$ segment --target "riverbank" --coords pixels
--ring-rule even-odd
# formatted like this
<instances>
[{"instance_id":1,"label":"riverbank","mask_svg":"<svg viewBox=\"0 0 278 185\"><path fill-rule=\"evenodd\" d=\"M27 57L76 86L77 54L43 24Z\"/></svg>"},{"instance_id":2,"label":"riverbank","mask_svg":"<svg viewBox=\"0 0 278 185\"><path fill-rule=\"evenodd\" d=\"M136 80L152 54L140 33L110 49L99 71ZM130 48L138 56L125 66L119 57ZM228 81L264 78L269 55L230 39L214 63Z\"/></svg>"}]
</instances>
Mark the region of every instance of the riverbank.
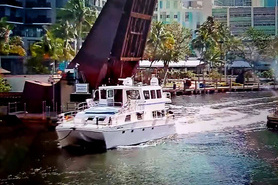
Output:
<instances>
[{"instance_id":1,"label":"riverbank","mask_svg":"<svg viewBox=\"0 0 278 185\"><path fill-rule=\"evenodd\" d=\"M170 95L184 95L201 94L220 93L226 92L249 91L275 91L278 87L277 85L268 85L257 83L249 83L238 85L231 85L227 86L207 84L203 84L201 88L196 81L194 82L193 80L194 85L189 88L184 88L183 85L179 86L175 87L177 88L169 87L164 87L163 90L164 92L168 92L172 94Z\"/></svg>"}]
</instances>

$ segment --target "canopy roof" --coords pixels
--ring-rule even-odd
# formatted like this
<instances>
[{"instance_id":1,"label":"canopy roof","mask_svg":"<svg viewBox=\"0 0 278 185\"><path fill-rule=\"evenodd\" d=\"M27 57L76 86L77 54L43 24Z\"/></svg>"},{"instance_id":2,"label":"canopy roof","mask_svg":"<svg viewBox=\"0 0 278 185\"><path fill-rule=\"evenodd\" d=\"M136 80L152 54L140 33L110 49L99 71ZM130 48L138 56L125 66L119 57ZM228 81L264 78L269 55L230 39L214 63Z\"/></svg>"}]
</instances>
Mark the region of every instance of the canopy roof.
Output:
<instances>
[{"instance_id":1,"label":"canopy roof","mask_svg":"<svg viewBox=\"0 0 278 185\"><path fill-rule=\"evenodd\" d=\"M204 63L196 58L192 58L187 60L182 60L178 62L170 62L169 67L176 68L183 68L196 67L201 64L203 64ZM139 67L143 68L147 68L150 67L151 62L148 60L141 60L139 64ZM157 61L152 64L153 69L154 68L160 68L164 67L163 61Z\"/></svg>"}]
</instances>

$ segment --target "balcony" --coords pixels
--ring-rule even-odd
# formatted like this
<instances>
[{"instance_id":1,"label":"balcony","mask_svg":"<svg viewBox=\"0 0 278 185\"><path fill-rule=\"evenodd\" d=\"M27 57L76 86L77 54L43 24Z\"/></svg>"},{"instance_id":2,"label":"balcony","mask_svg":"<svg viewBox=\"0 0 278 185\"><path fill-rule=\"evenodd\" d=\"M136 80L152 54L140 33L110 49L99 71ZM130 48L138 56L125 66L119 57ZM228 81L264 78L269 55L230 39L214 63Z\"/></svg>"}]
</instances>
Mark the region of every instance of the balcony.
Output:
<instances>
[{"instance_id":1,"label":"balcony","mask_svg":"<svg viewBox=\"0 0 278 185\"><path fill-rule=\"evenodd\" d=\"M47 18L46 16L40 16L33 18L27 17L25 22L28 24L29 22L29 24L38 23L49 23L47 24L52 23L51 20L51 18Z\"/></svg>"},{"instance_id":2,"label":"balcony","mask_svg":"<svg viewBox=\"0 0 278 185\"><path fill-rule=\"evenodd\" d=\"M21 17L9 16L8 19L8 21L15 22L23 23L23 18Z\"/></svg>"},{"instance_id":3,"label":"balcony","mask_svg":"<svg viewBox=\"0 0 278 185\"><path fill-rule=\"evenodd\" d=\"M13 6L23 7L23 6L22 2L21 2L14 0L0 0L0 4L5 4Z\"/></svg>"},{"instance_id":4,"label":"balcony","mask_svg":"<svg viewBox=\"0 0 278 185\"><path fill-rule=\"evenodd\" d=\"M5 15L3 11L2 12L0 8L0 17L7 17L8 20L6 21L16 22L23 23L23 18L21 17L17 17L13 15L9 16Z\"/></svg>"},{"instance_id":5,"label":"balcony","mask_svg":"<svg viewBox=\"0 0 278 185\"><path fill-rule=\"evenodd\" d=\"M51 3L49 2L26 2L26 8L51 8Z\"/></svg>"}]
</instances>

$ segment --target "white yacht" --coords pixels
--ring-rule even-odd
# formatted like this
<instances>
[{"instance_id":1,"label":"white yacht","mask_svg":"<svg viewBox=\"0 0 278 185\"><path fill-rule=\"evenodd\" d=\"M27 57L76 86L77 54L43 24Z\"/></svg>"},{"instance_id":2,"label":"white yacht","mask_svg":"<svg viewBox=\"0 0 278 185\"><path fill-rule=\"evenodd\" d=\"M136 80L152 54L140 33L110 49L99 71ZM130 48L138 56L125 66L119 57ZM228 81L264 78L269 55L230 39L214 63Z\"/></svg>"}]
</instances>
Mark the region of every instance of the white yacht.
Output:
<instances>
[{"instance_id":1,"label":"white yacht","mask_svg":"<svg viewBox=\"0 0 278 185\"><path fill-rule=\"evenodd\" d=\"M150 85L145 86L141 85L133 85L133 82L131 78L123 79L123 85L111 86L102 86L96 91L94 99L98 99L98 101L88 101L87 99L88 108L78 112L74 115L71 113L63 113L56 129L61 147L64 147L70 145L77 145L81 142L98 143L102 143L107 150L119 146L133 145L173 135L176 133L174 116L170 110L169 112L166 104L172 101L164 95L161 88L158 84L157 78L153 78Z\"/></svg>"}]
</instances>

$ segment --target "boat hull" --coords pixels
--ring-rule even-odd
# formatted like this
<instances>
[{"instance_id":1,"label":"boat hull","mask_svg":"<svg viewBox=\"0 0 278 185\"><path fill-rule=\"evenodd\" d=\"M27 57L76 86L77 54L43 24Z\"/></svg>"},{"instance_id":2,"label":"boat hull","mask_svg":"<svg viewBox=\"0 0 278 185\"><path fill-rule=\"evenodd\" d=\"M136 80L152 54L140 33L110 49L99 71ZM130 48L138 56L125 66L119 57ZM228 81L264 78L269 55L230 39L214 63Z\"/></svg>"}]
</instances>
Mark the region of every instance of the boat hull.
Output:
<instances>
[{"instance_id":1,"label":"boat hull","mask_svg":"<svg viewBox=\"0 0 278 185\"><path fill-rule=\"evenodd\" d=\"M131 128L127 129L119 128L121 129L116 128L102 129L90 129L86 128L86 129L76 127L75 129L71 128L55 129L58 135L60 146L63 147L74 145L73 146L83 142L96 143L104 143L106 149L110 149L115 148L118 146L125 146L134 145L146 142L152 140L158 139L172 135L174 135L176 132L175 124L164 124L166 125L161 125L145 127Z\"/></svg>"},{"instance_id":2,"label":"boat hull","mask_svg":"<svg viewBox=\"0 0 278 185\"><path fill-rule=\"evenodd\" d=\"M274 128L278 129L278 115L276 114L271 114L267 116L267 127L270 128Z\"/></svg>"}]
</instances>

